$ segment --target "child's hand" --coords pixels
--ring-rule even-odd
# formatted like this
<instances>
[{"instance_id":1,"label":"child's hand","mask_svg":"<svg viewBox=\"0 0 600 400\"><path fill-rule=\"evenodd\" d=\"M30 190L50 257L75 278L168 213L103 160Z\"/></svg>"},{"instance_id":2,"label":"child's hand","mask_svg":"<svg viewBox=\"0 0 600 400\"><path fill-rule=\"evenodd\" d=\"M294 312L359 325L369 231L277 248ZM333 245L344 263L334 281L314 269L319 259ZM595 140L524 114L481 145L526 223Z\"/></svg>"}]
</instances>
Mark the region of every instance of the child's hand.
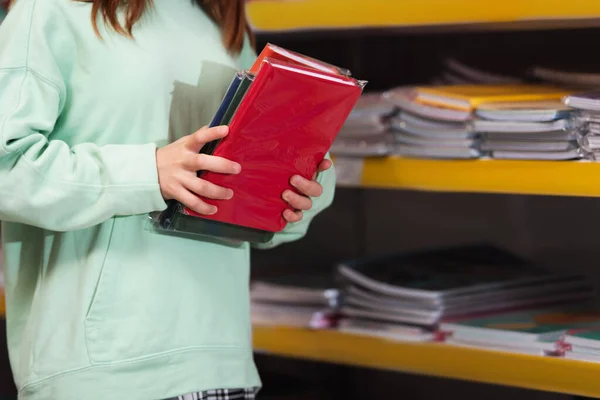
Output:
<instances>
[{"instance_id":1,"label":"child's hand","mask_svg":"<svg viewBox=\"0 0 600 400\"><path fill-rule=\"evenodd\" d=\"M312 209L312 202L311 197L319 197L323 192L323 187L313 179L312 181L296 175L291 178L290 182L301 194L296 193L290 190L285 190L282 195L282 197L295 211L288 209L284 211L283 216L286 221L291 223L298 222L303 218L303 212ZM327 170L332 166L332 162L326 159L321 162L318 167L317 173L323 172Z\"/></svg>"},{"instance_id":2,"label":"child's hand","mask_svg":"<svg viewBox=\"0 0 600 400\"><path fill-rule=\"evenodd\" d=\"M237 163L223 158L199 153L201 148L207 143L225 137L229 131L227 126L220 126L211 128L204 127L193 134L184 137L175 142L157 150L156 158L159 182L162 196L165 200L176 199L192 210L200 214L210 215L216 213L217 208L202 201L198 196L214 199L225 200L232 198L233 194L232 190L218 186L198 177L197 171L202 170L225 174L238 174L241 170L241 166Z\"/></svg>"}]
</instances>

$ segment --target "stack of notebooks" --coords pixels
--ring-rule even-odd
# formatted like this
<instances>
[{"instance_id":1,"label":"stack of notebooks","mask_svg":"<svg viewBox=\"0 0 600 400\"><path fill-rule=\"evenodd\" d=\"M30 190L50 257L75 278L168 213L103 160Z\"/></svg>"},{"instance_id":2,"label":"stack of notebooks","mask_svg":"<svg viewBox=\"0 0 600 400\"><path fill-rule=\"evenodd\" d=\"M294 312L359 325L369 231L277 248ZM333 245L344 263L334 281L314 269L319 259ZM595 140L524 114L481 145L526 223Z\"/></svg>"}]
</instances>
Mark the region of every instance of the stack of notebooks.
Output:
<instances>
[{"instance_id":1,"label":"stack of notebooks","mask_svg":"<svg viewBox=\"0 0 600 400\"><path fill-rule=\"evenodd\" d=\"M393 150L393 136L390 130L390 118L395 112L395 107L385 100L381 93L367 93L362 95L348 118L342 128L331 148L331 154L335 156L364 157L388 156Z\"/></svg>"},{"instance_id":2,"label":"stack of notebooks","mask_svg":"<svg viewBox=\"0 0 600 400\"><path fill-rule=\"evenodd\" d=\"M414 340L431 339L440 323L449 319L483 317L511 311L533 309L550 305L576 302L588 299L594 295L594 291L582 276L571 274L555 274L533 265L507 252L488 245L475 245L445 249L399 254L382 257L344 262L337 269L342 283L340 312L343 319L341 323L363 326L370 324L381 324L390 332L390 324L407 336L413 335Z\"/></svg>"},{"instance_id":3,"label":"stack of notebooks","mask_svg":"<svg viewBox=\"0 0 600 400\"><path fill-rule=\"evenodd\" d=\"M581 147L581 152L585 157L596 161L600 160L600 92L586 92L567 96L564 100L566 105L576 110L571 119L571 128L572 132L576 137Z\"/></svg>"},{"instance_id":4,"label":"stack of notebooks","mask_svg":"<svg viewBox=\"0 0 600 400\"><path fill-rule=\"evenodd\" d=\"M508 159L572 159L578 156L576 140L567 132L568 110L560 101L568 92L548 85L505 84L476 84L422 87L404 87L393 89L385 94L385 98L401 110L392 120L392 126L396 133L396 153L403 156L429 158L473 159L486 156Z\"/></svg>"},{"instance_id":5,"label":"stack of notebooks","mask_svg":"<svg viewBox=\"0 0 600 400\"><path fill-rule=\"evenodd\" d=\"M581 157L577 140L569 128L569 120L571 111L561 100L550 100L546 101L529 101L482 104L476 111L477 118L473 122L474 129L481 135L482 140L480 149L495 159L559 160L566 160L577 159Z\"/></svg>"},{"instance_id":6,"label":"stack of notebooks","mask_svg":"<svg viewBox=\"0 0 600 400\"><path fill-rule=\"evenodd\" d=\"M468 159L480 157L477 138L470 124L472 117L471 111L446 107L442 107L423 101L420 87L399 87L385 93L384 97L392 104L399 108L399 113L390 121L395 134L396 142L395 153L406 157ZM447 89L451 86L442 86Z\"/></svg>"},{"instance_id":7,"label":"stack of notebooks","mask_svg":"<svg viewBox=\"0 0 600 400\"><path fill-rule=\"evenodd\" d=\"M512 312L444 322L440 325L440 330L445 333L446 342L455 345L506 351L517 353L543 355L561 355L567 347L565 343L571 340L571 335L566 340L562 338L570 332L586 332L590 327L597 326L600 322L600 308L593 302L584 302Z\"/></svg>"},{"instance_id":8,"label":"stack of notebooks","mask_svg":"<svg viewBox=\"0 0 600 400\"><path fill-rule=\"evenodd\" d=\"M205 145L201 152L238 162L242 167L240 175L227 175L204 171L198 173L201 178L219 186L233 189L234 197L229 200L216 200L201 198L204 202L217 207L218 211L211 216L201 215L174 201L158 218L157 227L164 231L187 235L204 235L237 242L267 243L287 225L282 213L290 207L280 196L286 189L296 190L290 183L290 178L296 174L311 179L358 100L366 83L352 78L348 71L270 44L263 50L250 70L236 73L210 125L229 125L229 134L224 139Z\"/></svg>"},{"instance_id":9,"label":"stack of notebooks","mask_svg":"<svg viewBox=\"0 0 600 400\"><path fill-rule=\"evenodd\" d=\"M566 358L584 361L596 362L600 362L600 320L595 325L591 326L581 327L576 328L572 327L564 334L561 340L561 345L564 351L564 357Z\"/></svg>"},{"instance_id":10,"label":"stack of notebooks","mask_svg":"<svg viewBox=\"0 0 600 400\"><path fill-rule=\"evenodd\" d=\"M252 282L250 291L252 318L253 324L262 325L281 325L302 327L325 328L332 326L335 322L335 311L338 306L339 294L335 286L333 274L315 274L307 272L300 275L288 275L258 279Z\"/></svg>"}]
</instances>

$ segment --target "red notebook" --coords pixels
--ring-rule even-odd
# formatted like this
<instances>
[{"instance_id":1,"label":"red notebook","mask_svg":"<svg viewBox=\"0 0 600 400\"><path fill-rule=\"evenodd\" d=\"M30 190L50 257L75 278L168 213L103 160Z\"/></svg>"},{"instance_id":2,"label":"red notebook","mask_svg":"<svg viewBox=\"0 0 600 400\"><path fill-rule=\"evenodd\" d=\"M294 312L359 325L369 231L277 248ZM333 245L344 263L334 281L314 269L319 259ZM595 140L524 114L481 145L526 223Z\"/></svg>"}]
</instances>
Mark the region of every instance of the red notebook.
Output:
<instances>
[{"instance_id":1,"label":"red notebook","mask_svg":"<svg viewBox=\"0 0 600 400\"><path fill-rule=\"evenodd\" d=\"M223 201L208 199L203 200L218 207L218 212L211 216L201 216L186 208L186 214L236 225L273 232L281 231L287 224L281 215L289 205L280 197L285 189L293 189L289 182L295 173L311 180L316 172L317 166L324 158L332 143L360 96L365 83L348 77L318 71L267 58L263 62L260 69L231 122L229 135L220 142L214 154L240 163L243 171L237 175L226 175L209 172L202 173L201 178L235 191L232 199Z\"/></svg>"},{"instance_id":2,"label":"red notebook","mask_svg":"<svg viewBox=\"0 0 600 400\"><path fill-rule=\"evenodd\" d=\"M310 57L296 53L272 44L268 43L263 49L250 69L250 72L256 74L259 70L265 59L277 60L300 66L303 66L317 70L322 72L345 76L350 76L351 72L347 69L344 69Z\"/></svg>"}]
</instances>

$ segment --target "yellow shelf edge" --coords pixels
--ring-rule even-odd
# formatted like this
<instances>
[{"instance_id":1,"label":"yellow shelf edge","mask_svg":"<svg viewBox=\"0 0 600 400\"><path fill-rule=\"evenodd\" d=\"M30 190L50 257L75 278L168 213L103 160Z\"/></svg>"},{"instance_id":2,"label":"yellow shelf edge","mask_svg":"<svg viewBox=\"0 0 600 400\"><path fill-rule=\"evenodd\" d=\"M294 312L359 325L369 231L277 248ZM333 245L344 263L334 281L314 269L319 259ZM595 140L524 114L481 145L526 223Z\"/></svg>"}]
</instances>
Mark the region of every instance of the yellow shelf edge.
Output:
<instances>
[{"instance_id":1,"label":"yellow shelf edge","mask_svg":"<svg viewBox=\"0 0 600 400\"><path fill-rule=\"evenodd\" d=\"M492 7L487 3L475 0L405 0L401 1L373 0L366 2L362 0L250 0L247 5L248 18L255 29L262 31L285 31L323 29L377 27L408 27L442 25L489 24L506 23L566 21L590 21L600 17L600 2L589 0L575 0L568 2L557 0L508 0L497 3Z\"/></svg>"},{"instance_id":2,"label":"yellow shelf edge","mask_svg":"<svg viewBox=\"0 0 600 400\"><path fill-rule=\"evenodd\" d=\"M376 159L366 159L362 168L362 176L359 186L369 188L399 189L429 191L510 194L545 195L587 197L600 197L600 163L579 161L515 161L493 160L427 160L389 157Z\"/></svg>"},{"instance_id":3,"label":"yellow shelf edge","mask_svg":"<svg viewBox=\"0 0 600 400\"><path fill-rule=\"evenodd\" d=\"M522 388L590 397L600 398L600 382L597 378L600 373L600 364L591 363L558 358L515 354L453 346L436 343L417 343L393 342L388 340L354 335L332 331L316 331L302 328L282 327L254 326L254 351L280 356L402 372Z\"/></svg>"}]
</instances>

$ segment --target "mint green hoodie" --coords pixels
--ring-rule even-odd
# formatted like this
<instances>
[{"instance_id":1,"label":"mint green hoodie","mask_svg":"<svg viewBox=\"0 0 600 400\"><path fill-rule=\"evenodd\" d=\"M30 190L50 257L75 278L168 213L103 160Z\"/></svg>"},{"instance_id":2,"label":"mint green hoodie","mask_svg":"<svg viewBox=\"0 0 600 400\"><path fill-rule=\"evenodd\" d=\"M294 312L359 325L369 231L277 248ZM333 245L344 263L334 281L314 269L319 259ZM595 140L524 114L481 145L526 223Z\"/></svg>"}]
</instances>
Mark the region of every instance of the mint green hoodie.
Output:
<instances>
[{"instance_id":1,"label":"mint green hoodie","mask_svg":"<svg viewBox=\"0 0 600 400\"><path fill-rule=\"evenodd\" d=\"M230 247L209 241L178 238L153 231L147 214L166 208L157 183L155 148L194 131L210 121L236 69L249 67L255 56L248 44L239 57L232 57L223 47L219 30L191 0L154 0L154 6L134 29L135 41L119 35L100 25L102 40L95 35L90 20L91 4L66 0L18 0L0 27L0 207L6 281L8 339L12 367L22 400L156 400L205 389L258 386L260 382L252 357L248 290L250 245ZM311 218L333 201L334 171L329 171L318 177L326 191L301 223L288 226L269 246L302 238Z\"/></svg>"}]
</instances>

